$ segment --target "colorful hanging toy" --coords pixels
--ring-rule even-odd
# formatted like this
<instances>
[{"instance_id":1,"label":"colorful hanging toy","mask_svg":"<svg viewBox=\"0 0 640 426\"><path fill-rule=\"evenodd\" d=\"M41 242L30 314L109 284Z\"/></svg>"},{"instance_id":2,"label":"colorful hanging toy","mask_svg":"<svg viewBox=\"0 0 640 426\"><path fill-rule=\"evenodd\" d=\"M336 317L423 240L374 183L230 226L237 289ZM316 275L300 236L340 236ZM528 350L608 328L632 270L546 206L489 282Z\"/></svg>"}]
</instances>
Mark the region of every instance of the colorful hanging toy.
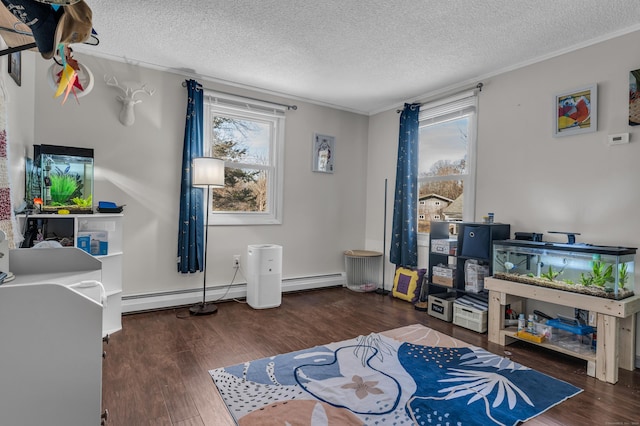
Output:
<instances>
[{"instance_id":1,"label":"colorful hanging toy","mask_svg":"<svg viewBox=\"0 0 640 426\"><path fill-rule=\"evenodd\" d=\"M72 58L72 52L70 48L62 43L58 45L58 49L62 63L62 70L57 74L58 78L58 86L54 97L58 97L65 93L62 103L63 106L68 97L69 93L73 92L77 102L79 103L76 88L80 91L84 90L78 78L78 72L80 68L78 62Z\"/></svg>"}]
</instances>

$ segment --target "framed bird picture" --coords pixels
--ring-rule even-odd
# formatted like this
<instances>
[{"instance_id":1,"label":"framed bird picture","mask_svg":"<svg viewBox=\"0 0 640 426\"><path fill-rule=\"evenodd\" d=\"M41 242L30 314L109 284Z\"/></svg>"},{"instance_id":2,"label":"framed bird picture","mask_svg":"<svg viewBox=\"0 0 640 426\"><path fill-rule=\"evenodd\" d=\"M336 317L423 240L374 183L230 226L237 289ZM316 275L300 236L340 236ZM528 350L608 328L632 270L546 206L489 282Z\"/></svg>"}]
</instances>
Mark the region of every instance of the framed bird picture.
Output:
<instances>
[{"instance_id":1,"label":"framed bird picture","mask_svg":"<svg viewBox=\"0 0 640 426\"><path fill-rule=\"evenodd\" d=\"M554 102L554 125L553 134L555 137L572 135L597 131L597 84L588 86L555 95Z\"/></svg>"}]
</instances>

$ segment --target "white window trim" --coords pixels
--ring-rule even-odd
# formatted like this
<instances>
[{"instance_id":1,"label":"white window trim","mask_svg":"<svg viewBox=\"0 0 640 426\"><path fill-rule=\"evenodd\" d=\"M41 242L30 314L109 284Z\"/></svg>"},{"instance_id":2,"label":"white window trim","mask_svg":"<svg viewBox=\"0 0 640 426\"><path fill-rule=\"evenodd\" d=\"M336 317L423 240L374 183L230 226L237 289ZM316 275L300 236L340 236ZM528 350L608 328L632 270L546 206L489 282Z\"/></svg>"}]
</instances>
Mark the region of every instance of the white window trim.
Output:
<instances>
[{"instance_id":1,"label":"white window trim","mask_svg":"<svg viewBox=\"0 0 640 426\"><path fill-rule=\"evenodd\" d=\"M469 132L468 136L469 144L468 158L467 165L468 171L467 175L462 177L465 183L463 214L463 221L473 221L475 218L475 208L477 157L477 127L478 105L478 98L476 90L472 90L463 92L447 98L425 104L421 107L419 121L421 125L423 121L430 120L434 123L444 122L448 119L453 119L461 117L468 114L470 118L469 123ZM471 111L461 114L457 116L453 115L442 120L437 120L437 117L448 114L452 114L464 108L471 108ZM418 240L419 244L426 241L428 246L428 233L418 233ZM440 178L436 177L428 180L437 180ZM451 178L449 177L443 177L442 180Z\"/></svg>"},{"instance_id":2,"label":"white window trim","mask_svg":"<svg viewBox=\"0 0 640 426\"><path fill-rule=\"evenodd\" d=\"M211 211L208 204L209 226L228 225L282 225L284 176L284 153L285 115L286 107L277 105L214 92L205 90L204 114L205 118L204 133L205 155L210 155L211 126L207 124L211 115L211 103L215 103L229 115L273 121L272 136L273 145L270 152L273 168L265 166L264 170L272 169L273 177L269 180L268 197L269 207L268 212L219 212ZM225 166L242 168L243 163L226 163ZM259 169L257 165L251 163L250 168Z\"/></svg>"}]
</instances>

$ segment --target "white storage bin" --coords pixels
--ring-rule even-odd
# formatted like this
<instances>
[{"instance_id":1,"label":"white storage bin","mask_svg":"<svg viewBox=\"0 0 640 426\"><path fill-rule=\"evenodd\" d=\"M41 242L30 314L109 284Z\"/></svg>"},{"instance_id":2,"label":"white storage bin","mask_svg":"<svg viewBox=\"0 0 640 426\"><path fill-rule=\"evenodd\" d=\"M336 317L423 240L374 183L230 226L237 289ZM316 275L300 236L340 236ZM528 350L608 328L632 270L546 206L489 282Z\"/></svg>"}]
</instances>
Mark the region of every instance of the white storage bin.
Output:
<instances>
[{"instance_id":1,"label":"white storage bin","mask_svg":"<svg viewBox=\"0 0 640 426\"><path fill-rule=\"evenodd\" d=\"M445 293L428 295L428 314L434 317L448 322L452 322L453 314L453 303L455 299L455 296Z\"/></svg>"},{"instance_id":2,"label":"white storage bin","mask_svg":"<svg viewBox=\"0 0 640 426\"><path fill-rule=\"evenodd\" d=\"M453 323L459 326L470 329L477 332L482 333L487 332L487 311L478 310L472 307L454 303L453 307L454 307Z\"/></svg>"}]
</instances>

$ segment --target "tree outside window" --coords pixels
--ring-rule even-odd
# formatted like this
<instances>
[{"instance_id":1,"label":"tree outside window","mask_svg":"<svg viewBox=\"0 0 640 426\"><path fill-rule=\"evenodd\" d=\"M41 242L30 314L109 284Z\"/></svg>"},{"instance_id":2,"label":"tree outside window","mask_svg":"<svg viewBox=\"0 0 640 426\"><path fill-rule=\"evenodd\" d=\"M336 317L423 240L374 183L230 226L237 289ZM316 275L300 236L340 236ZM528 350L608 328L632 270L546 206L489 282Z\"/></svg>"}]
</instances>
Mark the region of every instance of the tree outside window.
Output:
<instances>
[{"instance_id":1,"label":"tree outside window","mask_svg":"<svg viewBox=\"0 0 640 426\"><path fill-rule=\"evenodd\" d=\"M229 106L221 105L217 97L215 102L208 105L209 126L205 138L210 156L225 160L225 187L213 189L211 193L210 217L213 224L251 224L280 223L280 214L282 165L280 159L284 119L281 114L258 111L254 108L245 111L234 105Z\"/></svg>"}]
</instances>

